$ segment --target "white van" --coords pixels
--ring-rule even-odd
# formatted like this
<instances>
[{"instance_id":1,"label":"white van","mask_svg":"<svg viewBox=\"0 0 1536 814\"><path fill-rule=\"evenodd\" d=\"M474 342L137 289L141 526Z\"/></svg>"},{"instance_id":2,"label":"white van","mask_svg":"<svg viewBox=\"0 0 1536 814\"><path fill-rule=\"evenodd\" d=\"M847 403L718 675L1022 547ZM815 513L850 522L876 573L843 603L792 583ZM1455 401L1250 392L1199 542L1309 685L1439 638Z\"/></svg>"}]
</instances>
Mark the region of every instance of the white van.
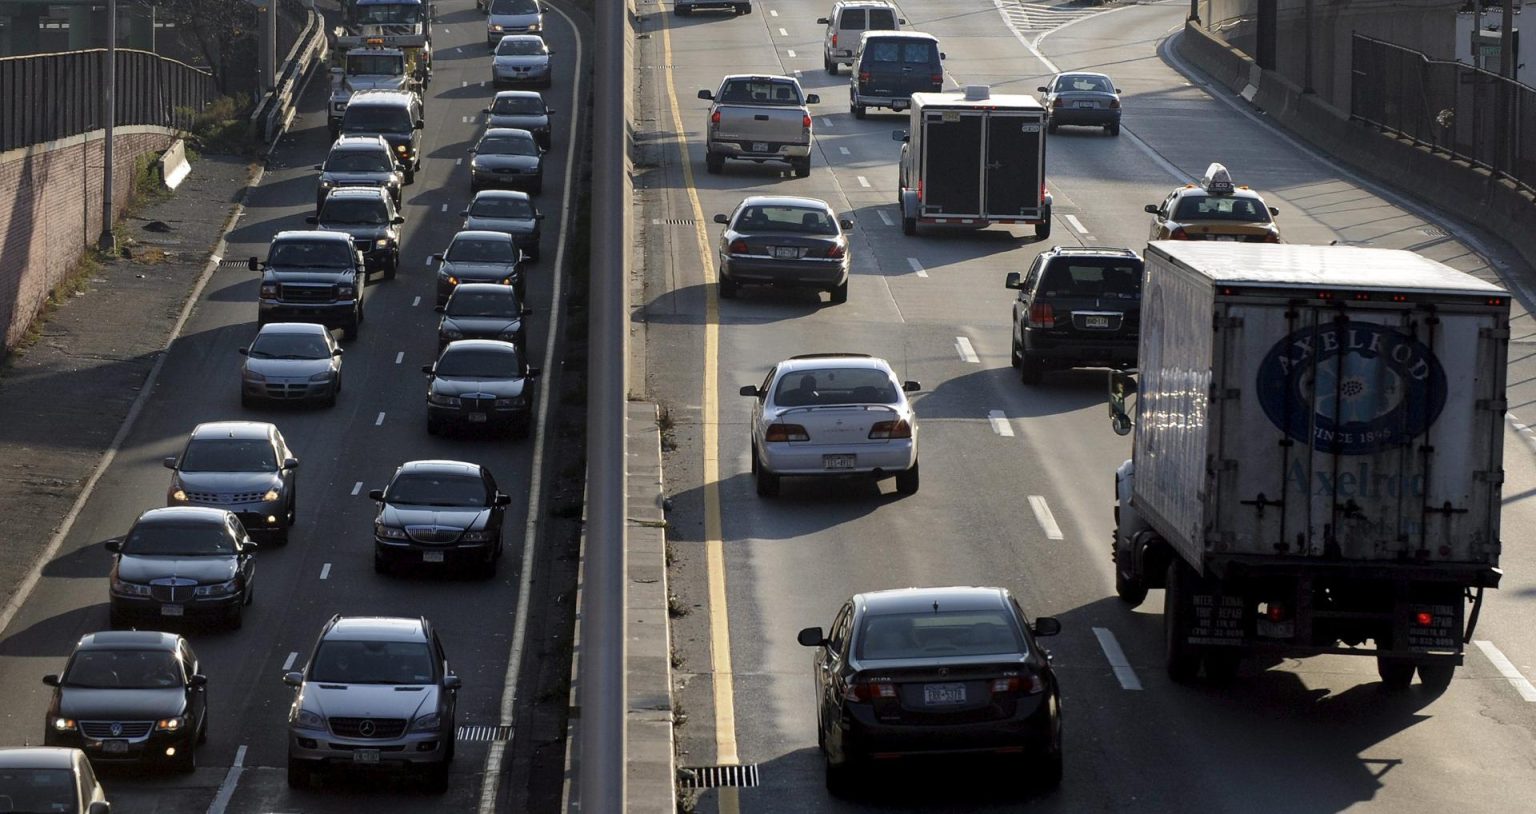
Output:
<instances>
[{"instance_id":1,"label":"white van","mask_svg":"<svg viewBox=\"0 0 1536 814\"><path fill-rule=\"evenodd\" d=\"M824 37L824 66L828 74L837 74L839 65L851 65L860 41L861 34L866 31L897 30L908 21L899 17L896 7L886 0L838 0L829 15L818 19L818 23L826 26Z\"/></svg>"}]
</instances>

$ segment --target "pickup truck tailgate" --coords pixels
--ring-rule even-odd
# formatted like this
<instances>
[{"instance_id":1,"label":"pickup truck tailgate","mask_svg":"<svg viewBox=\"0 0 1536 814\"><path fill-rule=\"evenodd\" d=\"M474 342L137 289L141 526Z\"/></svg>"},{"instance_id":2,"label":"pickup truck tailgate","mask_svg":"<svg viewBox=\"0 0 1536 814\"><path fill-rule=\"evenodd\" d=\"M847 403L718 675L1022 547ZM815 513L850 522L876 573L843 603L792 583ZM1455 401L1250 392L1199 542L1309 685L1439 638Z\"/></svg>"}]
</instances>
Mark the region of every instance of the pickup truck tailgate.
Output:
<instances>
[{"instance_id":1,"label":"pickup truck tailgate","mask_svg":"<svg viewBox=\"0 0 1536 814\"><path fill-rule=\"evenodd\" d=\"M763 142L778 144L806 144L809 140L809 129L806 125L807 115L798 107L779 108L751 106L721 105L718 109L720 119L714 135L718 140Z\"/></svg>"}]
</instances>

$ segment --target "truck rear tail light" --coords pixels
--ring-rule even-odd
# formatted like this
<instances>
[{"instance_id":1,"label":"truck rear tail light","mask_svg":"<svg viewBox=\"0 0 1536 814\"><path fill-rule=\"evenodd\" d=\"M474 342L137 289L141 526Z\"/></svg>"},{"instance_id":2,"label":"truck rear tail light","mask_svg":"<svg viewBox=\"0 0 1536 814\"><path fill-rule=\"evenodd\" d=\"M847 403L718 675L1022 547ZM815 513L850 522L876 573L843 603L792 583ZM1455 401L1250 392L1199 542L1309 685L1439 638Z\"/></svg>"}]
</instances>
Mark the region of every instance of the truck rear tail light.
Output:
<instances>
[{"instance_id":1,"label":"truck rear tail light","mask_svg":"<svg viewBox=\"0 0 1536 814\"><path fill-rule=\"evenodd\" d=\"M834 244L826 250L825 257L833 259L842 259L846 254L846 246L842 244Z\"/></svg>"},{"instance_id":2,"label":"truck rear tail light","mask_svg":"<svg viewBox=\"0 0 1536 814\"><path fill-rule=\"evenodd\" d=\"M1055 327L1054 307L1048 303L1036 303L1030 306L1029 319L1029 325L1033 327L1050 329Z\"/></svg>"},{"instance_id":3,"label":"truck rear tail light","mask_svg":"<svg viewBox=\"0 0 1536 814\"><path fill-rule=\"evenodd\" d=\"M1423 611L1418 611L1414 617L1414 623L1420 627L1429 627L1433 625L1434 621L1434 617L1431 612Z\"/></svg>"},{"instance_id":4,"label":"truck rear tail light","mask_svg":"<svg viewBox=\"0 0 1536 814\"><path fill-rule=\"evenodd\" d=\"M897 695L896 687L889 682L877 681L856 681L849 684L846 696L847 700L858 702L870 702L882 699L895 699Z\"/></svg>"},{"instance_id":5,"label":"truck rear tail light","mask_svg":"<svg viewBox=\"0 0 1536 814\"><path fill-rule=\"evenodd\" d=\"M719 124L721 120L721 113L717 110L711 114L710 120L711 124Z\"/></svg>"},{"instance_id":6,"label":"truck rear tail light","mask_svg":"<svg viewBox=\"0 0 1536 814\"><path fill-rule=\"evenodd\" d=\"M872 440L887 439L904 439L911 438L911 426L907 421L898 419L877 422L873 425L867 437Z\"/></svg>"},{"instance_id":7,"label":"truck rear tail light","mask_svg":"<svg viewBox=\"0 0 1536 814\"><path fill-rule=\"evenodd\" d=\"M1183 227L1177 227L1169 235L1169 240L1187 240L1191 239L1186 231Z\"/></svg>"},{"instance_id":8,"label":"truck rear tail light","mask_svg":"<svg viewBox=\"0 0 1536 814\"><path fill-rule=\"evenodd\" d=\"M944 75L941 73L937 73L930 76L930 81L937 86L942 86L944 79Z\"/></svg>"},{"instance_id":9,"label":"truck rear tail light","mask_svg":"<svg viewBox=\"0 0 1536 814\"><path fill-rule=\"evenodd\" d=\"M1271 622L1280 623L1288 620L1292 617L1291 609L1283 603L1275 602L1260 603L1258 610L1261 616Z\"/></svg>"},{"instance_id":10,"label":"truck rear tail light","mask_svg":"<svg viewBox=\"0 0 1536 814\"><path fill-rule=\"evenodd\" d=\"M803 115L802 122L802 128L809 130L812 126L812 118L808 113Z\"/></svg>"},{"instance_id":11,"label":"truck rear tail light","mask_svg":"<svg viewBox=\"0 0 1536 814\"><path fill-rule=\"evenodd\" d=\"M809 441L809 437L804 427L800 425L779 423L775 423L768 428L765 434L765 440L769 442L782 442Z\"/></svg>"}]
</instances>

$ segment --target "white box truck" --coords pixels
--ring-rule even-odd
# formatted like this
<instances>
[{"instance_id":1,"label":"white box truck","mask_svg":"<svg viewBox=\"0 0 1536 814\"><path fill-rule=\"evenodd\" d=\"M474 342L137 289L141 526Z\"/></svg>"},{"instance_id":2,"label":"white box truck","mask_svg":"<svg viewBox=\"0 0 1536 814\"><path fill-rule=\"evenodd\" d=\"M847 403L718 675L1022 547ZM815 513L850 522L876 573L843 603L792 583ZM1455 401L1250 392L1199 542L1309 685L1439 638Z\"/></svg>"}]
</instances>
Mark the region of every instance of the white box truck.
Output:
<instances>
[{"instance_id":1,"label":"white box truck","mask_svg":"<svg viewBox=\"0 0 1536 814\"><path fill-rule=\"evenodd\" d=\"M1110 374L1110 413L1117 433L1134 432L1132 457L1116 471L1114 558L1117 594L1135 607L1151 588L1164 588L1165 662L1172 679L1231 678L1243 656L1373 655L1386 686L1405 687L1415 674L1433 691L1447 686L1476 624L1485 589L1497 587L1510 295L1500 287L1407 251L1333 246L1157 241L1146 248L1137 372ZM1135 393L1134 420L1126 405Z\"/></svg>"}]
</instances>

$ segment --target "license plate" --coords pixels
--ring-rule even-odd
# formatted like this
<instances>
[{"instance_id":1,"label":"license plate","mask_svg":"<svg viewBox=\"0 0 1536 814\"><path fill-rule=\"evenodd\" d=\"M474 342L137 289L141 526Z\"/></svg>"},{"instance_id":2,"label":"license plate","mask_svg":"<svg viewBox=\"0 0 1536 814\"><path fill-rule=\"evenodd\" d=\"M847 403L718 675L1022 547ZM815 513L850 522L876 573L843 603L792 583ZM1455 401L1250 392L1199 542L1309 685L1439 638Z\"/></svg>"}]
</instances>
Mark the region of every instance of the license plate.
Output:
<instances>
[{"instance_id":1,"label":"license plate","mask_svg":"<svg viewBox=\"0 0 1536 814\"><path fill-rule=\"evenodd\" d=\"M1104 316L1086 316L1084 319L1085 327L1092 328L1109 328L1109 318Z\"/></svg>"},{"instance_id":2,"label":"license plate","mask_svg":"<svg viewBox=\"0 0 1536 814\"><path fill-rule=\"evenodd\" d=\"M180 604L163 604L160 609L162 616L179 617L184 616L184 606Z\"/></svg>"},{"instance_id":3,"label":"license plate","mask_svg":"<svg viewBox=\"0 0 1536 814\"><path fill-rule=\"evenodd\" d=\"M423 551L423 562L430 563L440 563L444 562L444 553L440 551Z\"/></svg>"},{"instance_id":4,"label":"license plate","mask_svg":"<svg viewBox=\"0 0 1536 814\"><path fill-rule=\"evenodd\" d=\"M780 259L798 259L799 255L799 249L795 247L773 247L772 252L774 257Z\"/></svg>"},{"instance_id":5,"label":"license plate","mask_svg":"<svg viewBox=\"0 0 1536 814\"><path fill-rule=\"evenodd\" d=\"M487 413L472 412L467 415L467 420L471 423L484 423L487 419Z\"/></svg>"},{"instance_id":6,"label":"license plate","mask_svg":"<svg viewBox=\"0 0 1536 814\"><path fill-rule=\"evenodd\" d=\"M1220 241L1237 241L1239 237L1232 235L1215 235L1213 239Z\"/></svg>"},{"instance_id":7,"label":"license plate","mask_svg":"<svg viewBox=\"0 0 1536 814\"><path fill-rule=\"evenodd\" d=\"M769 148L768 143L762 142L753 142L750 149L754 152L767 152Z\"/></svg>"},{"instance_id":8,"label":"license plate","mask_svg":"<svg viewBox=\"0 0 1536 814\"><path fill-rule=\"evenodd\" d=\"M851 454L840 454L836 455L823 455L824 468L829 469L850 469L855 466L856 456Z\"/></svg>"},{"instance_id":9,"label":"license plate","mask_svg":"<svg viewBox=\"0 0 1536 814\"><path fill-rule=\"evenodd\" d=\"M357 749L353 751L353 759L355 763L372 764L378 764L380 759L380 750L376 749Z\"/></svg>"},{"instance_id":10,"label":"license plate","mask_svg":"<svg viewBox=\"0 0 1536 814\"><path fill-rule=\"evenodd\" d=\"M966 689L964 683L944 683L942 684L928 684L924 686L924 704L929 705L948 705L966 702Z\"/></svg>"},{"instance_id":11,"label":"license plate","mask_svg":"<svg viewBox=\"0 0 1536 814\"><path fill-rule=\"evenodd\" d=\"M102 752L112 754L121 754L128 752L128 743L125 741L104 741L102 744Z\"/></svg>"},{"instance_id":12,"label":"license plate","mask_svg":"<svg viewBox=\"0 0 1536 814\"><path fill-rule=\"evenodd\" d=\"M1096 103L1089 101L1080 101L1076 103L1076 107L1080 109L1092 109L1097 107Z\"/></svg>"}]
</instances>

